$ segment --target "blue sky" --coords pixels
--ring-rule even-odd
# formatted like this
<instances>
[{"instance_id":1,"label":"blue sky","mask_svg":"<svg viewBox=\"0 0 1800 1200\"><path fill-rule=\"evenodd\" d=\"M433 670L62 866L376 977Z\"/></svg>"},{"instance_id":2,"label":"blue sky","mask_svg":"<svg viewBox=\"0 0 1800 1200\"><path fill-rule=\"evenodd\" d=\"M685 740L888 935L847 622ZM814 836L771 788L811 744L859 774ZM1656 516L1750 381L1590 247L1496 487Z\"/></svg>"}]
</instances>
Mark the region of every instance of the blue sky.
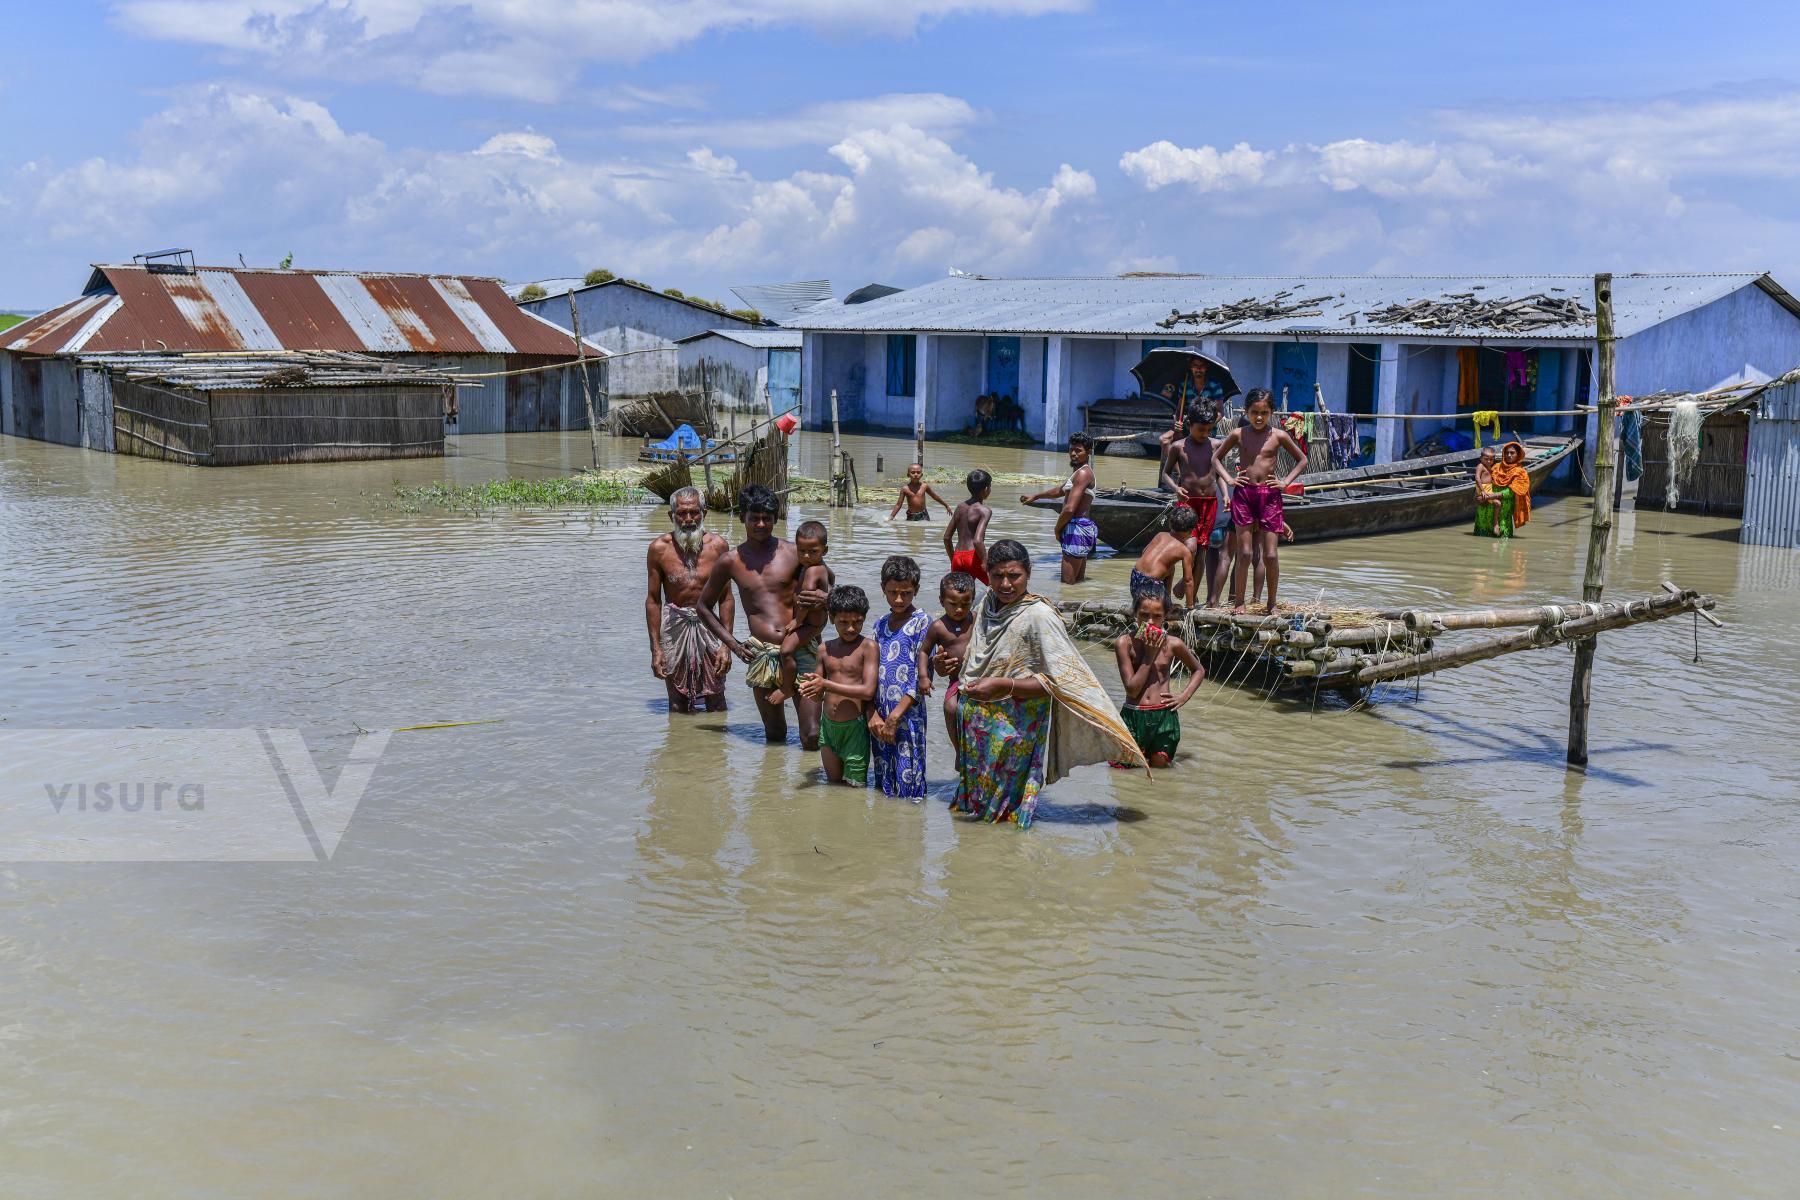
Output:
<instances>
[{"instance_id":1,"label":"blue sky","mask_svg":"<svg viewBox=\"0 0 1800 1200\"><path fill-rule=\"evenodd\" d=\"M0 89L0 305L47 306L77 291L88 263L172 245L192 246L203 261L273 263L291 250L300 266L464 271L521 280L599 266L723 299L730 283L830 276L841 292L873 279L905 286L958 270L1063 275L1140 269L1245 272L1766 269L1800 287L1800 70L1781 65L1800 31L1800 7L1789 4L1598 4L1164 5L1053 0L116 0L16 7L5 24L13 50Z\"/></svg>"}]
</instances>

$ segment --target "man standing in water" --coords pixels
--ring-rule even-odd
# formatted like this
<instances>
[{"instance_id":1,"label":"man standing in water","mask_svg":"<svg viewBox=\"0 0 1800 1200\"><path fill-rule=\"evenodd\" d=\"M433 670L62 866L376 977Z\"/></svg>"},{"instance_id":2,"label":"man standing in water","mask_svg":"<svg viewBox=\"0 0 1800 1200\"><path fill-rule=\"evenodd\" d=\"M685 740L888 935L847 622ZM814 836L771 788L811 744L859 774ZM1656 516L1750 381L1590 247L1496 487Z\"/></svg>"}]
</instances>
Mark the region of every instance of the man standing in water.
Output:
<instances>
[{"instance_id":1,"label":"man standing in water","mask_svg":"<svg viewBox=\"0 0 1800 1200\"><path fill-rule=\"evenodd\" d=\"M726 708L723 686L732 655L704 621L695 605L713 566L728 549L727 539L703 529L704 510L700 491L686 486L670 496L669 514L674 530L653 540L647 554L648 588L645 604L653 673L665 682L671 712L722 711ZM721 621L728 629L735 620L735 605L729 594L721 602Z\"/></svg>"},{"instance_id":2,"label":"man standing in water","mask_svg":"<svg viewBox=\"0 0 1800 1200\"><path fill-rule=\"evenodd\" d=\"M1084 580L1088 561L1096 549L1099 538L1097 526L1089 517L1096 477L1090 464L1093 451L1093 439L1083 430L1071 435L1068 443L1071 475L1060 487L1020 496L1020 502L1028 506L1037 501L1058 496L1066 497L1054 529L1062 551L1061 581L1066 584Z\"/></svg>"},{"instance_id":3,"label":"man standing in water","mask_svg":"<svg viewBox=\"0 0 1800 1200\"><path fill-rule=\"evenodd\" d=\"M740 659L753 665L747 673L769 743L785 742L787 731L785 705L770 702L769 694L779 683L779 651L784 631L792 620L795 601L802 598L809 604L823 604L826 597L816 590L802 597L797 591L801 565L794 546L773 535L779 501L768 487L752 483L739 492L739 513L745 527L745 541L726 551L713 563L699 598L699 612L708 629ZM803 748L811 752L819 747L820 707L819 701L796 695L794 702ZM734 583L751 636L749 645L736 639L728 622L731 588Z\"/></svg>"}]
</instances>

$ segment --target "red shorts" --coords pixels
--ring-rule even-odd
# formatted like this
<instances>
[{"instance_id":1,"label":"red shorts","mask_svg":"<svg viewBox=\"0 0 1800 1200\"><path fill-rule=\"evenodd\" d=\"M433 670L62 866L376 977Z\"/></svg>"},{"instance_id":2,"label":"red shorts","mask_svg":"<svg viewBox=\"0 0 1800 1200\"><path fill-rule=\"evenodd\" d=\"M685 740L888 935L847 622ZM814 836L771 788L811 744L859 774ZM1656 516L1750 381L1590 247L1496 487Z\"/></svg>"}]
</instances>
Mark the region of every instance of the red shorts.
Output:
<instances>
[{"instance_id":1,"label":"red shorts","mask_svg":"<svg viewBox=\"0 0 1800 1200\"><path fill-rule=\"evenodd\" d=\"M1187 507L1196 514L1197 522L1194 533L1200 547L1204 549L1208 546L1218 516L1218 500L1216 494L1192 502L1180 499L1175 502L1177 507Z\"/></svg>"},{"instance_id":2,"label":"red shorts","mask_svg":"<svg viewBox=\"0 0 1800 1200\"><path fill-rule=\"evenodd\" d=\"M989 584L990 580L984 565L980 562L975 549L956 550L951 557L951 567L953 571L960 571L970 575L982 584Z\"/></svg>"}]
</instances>

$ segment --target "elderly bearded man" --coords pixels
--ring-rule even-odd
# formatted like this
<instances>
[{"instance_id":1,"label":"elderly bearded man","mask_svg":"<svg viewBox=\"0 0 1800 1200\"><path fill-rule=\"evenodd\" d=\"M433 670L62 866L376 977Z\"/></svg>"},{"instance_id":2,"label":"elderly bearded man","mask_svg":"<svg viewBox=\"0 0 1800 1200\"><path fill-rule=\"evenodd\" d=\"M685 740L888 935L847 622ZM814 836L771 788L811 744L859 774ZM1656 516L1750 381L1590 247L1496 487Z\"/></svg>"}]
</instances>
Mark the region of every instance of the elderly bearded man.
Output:
<instances>
[{"instance_id":1,"label":"elderly bearded man","mask_svg":"<svg viewBox=\"0 0 1800 1200\"><path fill-rule=\"evenodd\" d=\"M674 530L653 540L647 552L648 587L645 608L654 674L665 681L671 712L692 712L703 704L708 712L725 710L724 681L732 660L730 651L701 618L696 604L713 565L730 548L726 538L703 530L704 508L699 490L686 486L670 496L669 513ZM735 614L729 593L721 601L720 620L730 630Z\"/></svg>"}]
</instances>

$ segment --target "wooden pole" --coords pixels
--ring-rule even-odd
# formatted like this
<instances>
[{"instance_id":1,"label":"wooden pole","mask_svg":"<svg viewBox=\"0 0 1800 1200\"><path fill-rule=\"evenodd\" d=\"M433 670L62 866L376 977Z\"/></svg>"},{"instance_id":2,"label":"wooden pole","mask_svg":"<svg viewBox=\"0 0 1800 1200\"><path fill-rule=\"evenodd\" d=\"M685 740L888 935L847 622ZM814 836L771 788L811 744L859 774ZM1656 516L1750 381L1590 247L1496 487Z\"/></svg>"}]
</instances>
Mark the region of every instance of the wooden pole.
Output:
<instances>
[{"instance_id":1,"label":"wooden pole","mask_svg":"<svg viewBox=\"0 0 1800 1200\"><path fill-rule=\"evenodd\" d=\"M1615 378L1616 358L1612 303L1612 274L1602 273L1595 276L1595 300L1598 382L1598 424L1589 544L1584 580L1584 602L1596 603L1603 593L1613 522L1614 427L1616 412ZM1593 663L1598 640L1590 636L1577 641L1569 699L1569 724L1566 759L1569 766L1584 767L1588 761L1588 729Z\"/></svg>"},{"instance_id":2,"label":"wooden pole","mask_svg":"<svg viewBox=\"0 0 1800 1200\"><path fill-rule=\"evenodd\" d=\"M834 387L830 392L830 410L832 429L833 500L835 506L844 507L847 484L843 469L843 454L841 446L841 435L839 419L839 404L837 391Z\"/></svg>"},{"instance_id":3,"label":"wooden pole","mask_svg":"<svg viewBox=\"0 0 1800 1200\"><path fill-rule=\"evenodd\" d=\"M573 288L567 293L571 315L571 327L580 368L591 443L592 469L599 470L599 436L596 411L586 361L585 347L580 333L579 318L574 292Z\"/></svg>"},{"instance_id":4,"label":"wooden pole","mask_svg":"<svg viewBox=\"0 0 1800 1200\"><path fill-rule=\"evenodd\" d=\"M915 441L916 461L923 469L925 462L924 452L925 438L925 428L923 423L918 423L915 428Z\"/></svg>"}]
</instances>

